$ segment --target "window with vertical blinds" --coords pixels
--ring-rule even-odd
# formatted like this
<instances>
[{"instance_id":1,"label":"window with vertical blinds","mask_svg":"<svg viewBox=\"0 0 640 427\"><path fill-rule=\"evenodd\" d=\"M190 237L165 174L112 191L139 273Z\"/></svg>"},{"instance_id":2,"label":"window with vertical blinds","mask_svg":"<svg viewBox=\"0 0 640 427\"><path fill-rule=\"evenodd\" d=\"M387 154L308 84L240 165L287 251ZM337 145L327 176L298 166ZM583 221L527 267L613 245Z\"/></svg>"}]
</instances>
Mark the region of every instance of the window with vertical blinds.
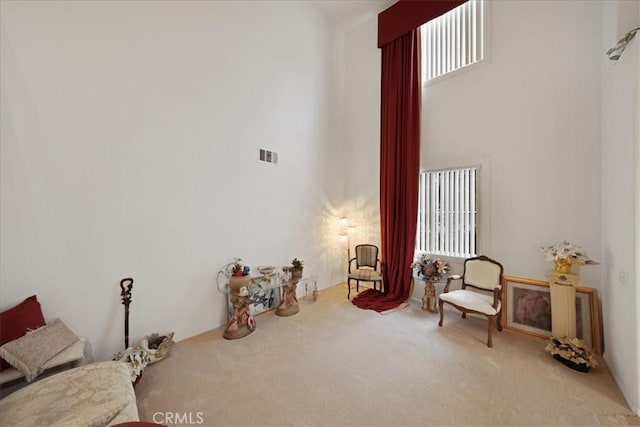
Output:
<instances>
[{"instance_id":1,"label":"window with vertical blinds","mask_svg":"<svg viewBox=\"0 0 640 427\"><path fill-rule=\"evenodd\" d=\"M438 77L480 61L484 58L485 39L485 15L484 0L470 0L445 14L428 22L421 26L422 39L423 83Z\"/></svg>"},{"instance_id":2,"label":"window with vertical blinds","mask_svg":"<svg viewBox=\"0 0 640 427\"><path fill-rule=\"evenodd\" d=\"M434 171L428 171L420 173L419 194L418 229L415 250L435 255L467 258L478 254L477 205L477 167L462 168Z\"/></svg>"}]
</instances>

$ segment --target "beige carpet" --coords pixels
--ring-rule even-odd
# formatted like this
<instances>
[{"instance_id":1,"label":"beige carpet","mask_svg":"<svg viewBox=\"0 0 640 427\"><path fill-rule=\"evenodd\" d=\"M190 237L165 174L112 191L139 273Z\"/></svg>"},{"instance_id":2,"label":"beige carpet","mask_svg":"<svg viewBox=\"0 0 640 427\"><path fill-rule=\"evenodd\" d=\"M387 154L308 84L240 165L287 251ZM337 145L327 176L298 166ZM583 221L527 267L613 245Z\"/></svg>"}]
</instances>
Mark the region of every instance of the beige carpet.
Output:
<instances>
[{"instance_id":1,"label":"beige carpet","mask_svg":"<svg viewBox=\"0 0 640 427\"><path fill-rule=\"evenodd\" d=\"M461 319L457 312L446 310L444 328L437 327L438 315L421 311L419 303L413 300L407 308L384 316L356 308L346 298L346 287L337 286L321 291L317 302L300 300L300 313L291 317L279 317L272 312L257 316L257 330L247 337L232 341L223 340L221 328L177 343L169 357L147 368L136 391L141 419L172 424L189 423L214 426L278 425L287 426L354 426L439 425L474 426L521 425L549 426L632 425L633 415L604 364L586 374L567 369L544 351L544 340L506 331L495 333L493 350L486 347L486 321L478 318Z\"/></svg>"}]
</instances>

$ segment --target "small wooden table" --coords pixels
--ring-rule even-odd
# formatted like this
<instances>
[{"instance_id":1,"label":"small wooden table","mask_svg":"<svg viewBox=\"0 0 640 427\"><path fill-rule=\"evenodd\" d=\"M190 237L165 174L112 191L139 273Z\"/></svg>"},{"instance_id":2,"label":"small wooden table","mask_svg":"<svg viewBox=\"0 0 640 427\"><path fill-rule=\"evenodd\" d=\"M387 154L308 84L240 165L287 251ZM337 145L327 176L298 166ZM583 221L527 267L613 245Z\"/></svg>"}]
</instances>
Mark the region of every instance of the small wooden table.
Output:
<instances>
[{"instance_id":1,"label":"small wooden table","mask_svg":"<svg viewBox=\"0 0 640 427\"><path fill-rule=\"evenodd\" d=\"M436 293L435 283L444 283L442 278L434 278L432 279L422 279L425 283L424 295L422 299L422 310L427 311L431 313L438 313Z\"/></svg>"}]
</instances>

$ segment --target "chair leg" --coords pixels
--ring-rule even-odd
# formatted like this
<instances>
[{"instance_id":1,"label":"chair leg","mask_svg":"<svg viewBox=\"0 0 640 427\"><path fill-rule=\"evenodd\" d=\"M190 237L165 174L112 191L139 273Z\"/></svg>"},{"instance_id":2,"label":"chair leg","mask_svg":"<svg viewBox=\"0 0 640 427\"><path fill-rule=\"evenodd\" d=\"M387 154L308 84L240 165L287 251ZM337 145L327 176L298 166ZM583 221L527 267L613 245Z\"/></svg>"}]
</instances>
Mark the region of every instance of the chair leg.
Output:
<instances>
[{"instance_id":1,"label":"chair leg","mask_svg":"<svg viewBox=\"0 0 640 427\"><path fill-rule=\"evenodd\" d=\"M488 339L487 346L491 348L492 347L493 347L492 343L493 323L493 317L488 317Z\"/></svg>"},{"instance_id":2,"label":"chair leg","mask_svg":"<svg viewBox=\"0 0 640 427\"><path fill-rule=\"evenodd\" d=\"M496 315L497 321L497 327L498 331L502 331L503 330L502 321L501 322L502 317L501 312Z\"/></svg>"},{"instance_id":3,"label":"chair leg","mask_svg":"<svg viewBox=\"0 0 640 427\"><path fill-rule=\"evenodd\" d=\"M348 279L347 284L348 289L348 293L347 298L350 299L350 293L351 289L350 280L352 279Z\"/></svg>"},{"instance_id":4,"label":"chair leg","mask_svg":"<svg viewBox=\"0 0 640 427\"><path fill-rule=\"evenodd\" d=\"M358 294L359 290L359 280L356 280L356 291Z\"/></svg>"},{"instance_id":5,"label":"chair leg","mask_svg":"<svg viewBox=\"0 0 640 427\"><path fill-rule=\"evenodd\" d=\"M466 319L466 312L462 312L462 315L461 315L463 319Z\"/></svg>"},{"instance_id":6,"label":"chair leg","mask_svg":"<svg viewBox=\"0 0 640 427\"><path fill-rule=\"evenodd\" d=\"M444 301L440 299L439 300L439 305L440 319L438 324L441 328L443 324L443 311Z\"/></svg>"}]
</instances>

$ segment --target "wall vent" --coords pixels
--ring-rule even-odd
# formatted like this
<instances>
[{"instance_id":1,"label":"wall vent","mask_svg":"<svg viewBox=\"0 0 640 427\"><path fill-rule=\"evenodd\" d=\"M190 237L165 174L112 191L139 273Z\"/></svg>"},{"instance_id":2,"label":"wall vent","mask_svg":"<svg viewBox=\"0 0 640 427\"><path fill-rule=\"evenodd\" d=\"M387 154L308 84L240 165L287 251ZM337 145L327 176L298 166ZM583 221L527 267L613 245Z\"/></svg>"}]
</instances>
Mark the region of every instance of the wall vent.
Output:
<instances>
[{"instance_id":1,"label":"wall vent","mask_svg":"<svg viewBox=\"0 0 640 427\"><path fill-rule=\"evenodd\" d=\"M278 156L277 152L275 152L263 149L259 149L259 160L262 161L269 163L277 164L278 162Z\"/></svg>"}]
</instances>

